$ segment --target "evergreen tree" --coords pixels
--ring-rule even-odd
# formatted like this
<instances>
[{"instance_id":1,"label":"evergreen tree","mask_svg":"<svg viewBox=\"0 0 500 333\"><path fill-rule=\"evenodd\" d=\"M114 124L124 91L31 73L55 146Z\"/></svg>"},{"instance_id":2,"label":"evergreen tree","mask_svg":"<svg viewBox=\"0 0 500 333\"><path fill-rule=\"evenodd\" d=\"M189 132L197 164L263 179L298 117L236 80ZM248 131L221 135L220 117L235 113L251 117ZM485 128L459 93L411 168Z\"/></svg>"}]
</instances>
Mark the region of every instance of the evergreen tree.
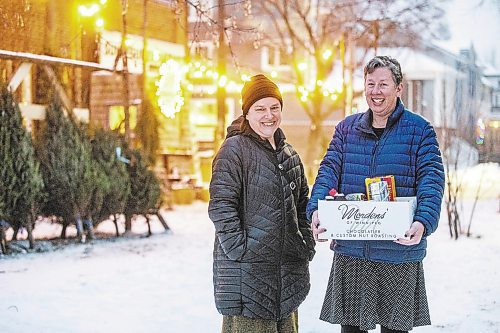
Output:
<instances>
[{"instance_id":1,"label":"evergreen tree","mask_svg":"<svg viewBox=\"0 0 500 333\"><path fill-rule=\"evenodd\" d=\"M0 202L0 220L6 220L14 229L15 238L20 227L27 228L30 248L34 248L34 242L32 234L32 228L42 200L44 186L38 163L35 159L33 146L30 135L23 126L21 112L11 93L4 86L0 88L0 160Z\"/></svg>"},{"instance_id":2,"label":"evergreen tree","mask_svg":"<svg viewBox=\"0 0 500 333\"><path fill-rule=\"evenodd\" d=\"M124 140L112 131L97 130L92 140L92 154L99 167L103 174L102 185L107 184L103 195L102 206L98 209L94 207L93 217L95 222L98 223L112 216L113 222L115 223L116 235L119 236L117 221L117 216L124 213L125 207L130 191L130 180L126 165L128 161L121 156L121 148L124 144Z\"/></svg>"},{"instance_id":3,"label":"evergreen tree","mask_svg":"<svg viewBox=\"0 0 500 333\"><path fill-rule=\"evenodd\" d=\"M37 151L41 164L41 168L48 196L44 209L46 215L54 215L62 218L63 228L61 235L62 239L66 237L66 228L74 220L76 224L78 236L82 238L82 220L88 231L88 237L93 238L91 214L92 206L98 206L103 202L95 199L101 197L99 183L102 177L96 162L92 158L92 151L90 141L81 128L70 118L64 115L60 104L56 101L47 108L45 125L37 143Z\"/></svg>"},{"instance_id":4,"label":"evergreen tree","mask_svg":"<svg viewBox=\"0 0 500 333\"><path fill-rule=\"evenodd\" d=\"M147 216L152 211L157 209L160 201L160 185L158 180L153 171L149 169L139 151L135 150L129 151L130 158L130 162L128 169L131 185L131 191L125 207L126 225L126 230L131 231L131 217L134 215L142 215Z\"/></svg>"}]
</instances>

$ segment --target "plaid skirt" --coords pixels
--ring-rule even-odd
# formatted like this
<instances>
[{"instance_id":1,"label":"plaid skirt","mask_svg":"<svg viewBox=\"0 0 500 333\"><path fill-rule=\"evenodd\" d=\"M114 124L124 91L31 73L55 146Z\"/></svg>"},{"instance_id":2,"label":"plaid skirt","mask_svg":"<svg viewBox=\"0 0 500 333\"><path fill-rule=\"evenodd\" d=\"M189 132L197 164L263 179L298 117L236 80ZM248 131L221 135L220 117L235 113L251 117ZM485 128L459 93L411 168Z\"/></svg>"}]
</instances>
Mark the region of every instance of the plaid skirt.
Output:
<instances>
[{"instance_id":1,"label":"plaid skirt","mask_svg":"<svg viewBox=\"0 0 500 333\"><path fill-rule=\"evenodd\" d=\"M241 316L223 316L222 333L298 333L298 311L296 310L288 317L280 321L256 319L249 318Z\"/></svg>"},{"instance_id":2,"label":"plaid skirt","mask_svg":"<svg viewBox=\"0 0 500 333\"><path fill-rule=\"evenodd\" d=\"M377 324L393 330L410 331L413 327L431 324L425 287L423 266L422 262L414 262L398 264L381 263L358 258L335 254L323 306L321 312L320 319L335 324L359 326L362 331L375 329Z\"/></svg>"}]
</instances>

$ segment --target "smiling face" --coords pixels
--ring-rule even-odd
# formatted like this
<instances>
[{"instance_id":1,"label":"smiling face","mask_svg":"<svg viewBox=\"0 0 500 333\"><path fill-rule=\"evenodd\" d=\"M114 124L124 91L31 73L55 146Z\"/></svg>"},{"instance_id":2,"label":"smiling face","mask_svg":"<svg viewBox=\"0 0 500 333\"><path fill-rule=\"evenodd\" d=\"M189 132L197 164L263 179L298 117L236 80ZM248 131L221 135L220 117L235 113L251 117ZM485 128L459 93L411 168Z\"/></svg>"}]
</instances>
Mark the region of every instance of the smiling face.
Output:
<instances>
[{"instance_id":1,"label":"smiling face","mask_svg":"<svg viewBox=\"0 0 500 333\"><path fill-rule=\"evenodd\" d=\"M390 114L394 111L397 101L397 97L400 97L403 88L402 83L396 85L390 69L386 67L378 67L371 73L367 73L365 80L365 96L369 107L373 113L374 123L378 124L383 123L385 126L385 123Z\"/></svg>"},{"instance_id":2,"label":"smiling face","mask_svg":"<svg viewBox=\"0 0 500 333\"><path fill-rule=\"evenodd\" d=\"M280 125L282 117L281 106L279 100L273 97L265 97L255 102L250 108L246 116L250 126L262 139L269 140L273 140L275 131L277 130Z\"/></svg>"}]
</instances>

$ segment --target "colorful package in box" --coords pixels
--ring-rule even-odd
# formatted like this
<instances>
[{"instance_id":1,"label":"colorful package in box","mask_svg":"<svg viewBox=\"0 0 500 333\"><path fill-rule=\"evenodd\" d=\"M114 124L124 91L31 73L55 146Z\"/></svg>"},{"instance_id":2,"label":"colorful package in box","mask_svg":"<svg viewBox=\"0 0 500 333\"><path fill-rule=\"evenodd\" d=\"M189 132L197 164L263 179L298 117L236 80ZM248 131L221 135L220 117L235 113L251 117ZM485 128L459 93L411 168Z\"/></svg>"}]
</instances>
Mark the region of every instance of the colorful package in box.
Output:
<instances>
[{"instance_id":1,"label":"colorful package in box","mask_svg":"<svg viewBox=\"0 0 500 333\"><path fill-rule=\"evenodd\" d=\"M396 193L395 180L393 175L389 175L387 176L378 177L370 178L366 178L365 181L367 196L367 200L382 201L394 201L396 197Z\"/></svg>"}]
</instances>

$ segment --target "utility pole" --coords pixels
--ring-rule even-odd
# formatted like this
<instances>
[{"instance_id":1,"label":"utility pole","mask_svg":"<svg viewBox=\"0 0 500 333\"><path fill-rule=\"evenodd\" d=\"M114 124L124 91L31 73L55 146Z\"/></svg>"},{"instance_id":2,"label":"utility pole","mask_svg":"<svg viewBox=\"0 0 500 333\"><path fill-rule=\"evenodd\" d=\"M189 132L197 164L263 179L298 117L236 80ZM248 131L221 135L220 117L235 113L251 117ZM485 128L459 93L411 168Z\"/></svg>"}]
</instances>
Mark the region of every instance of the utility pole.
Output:
<instances>
[{"instance_id":1,"label":"utility pole","mask_svg":"<svg viewBox=\"0 0 500 333\"><path fill-rule=\"evenodd\" d=\"M143 19L142 34L143 40L142 63L142 85L143 83L142 92L142 105L141 112L145 112L144 111L146 105L147 93L147 8L148 0L143 0Z\"/></svg>"},{"instance_id":2,"label":"utility pole","mask_svg":"<svg viewBox=\"0 0 500 333\"><path fill-rule=\"evenodd\" d=\"M344 94L345 98L345 102L344 106L345 110L345 117L351 115L353 112L353 98L354 94L353 87L353 75L355 64L355 55L354 38L352 38L352 32L349 30L347 30L347 36L346 40L347 46L347 67L346 65L347 74L345 78L346 81Z\"/></svg>"},{"instance_id":3,"label":"utility pole","mask_svg":"<svg viewBox=\"0 0 500 333\"><path fill-rule=\"evenodd\" d=\"M218 0L218 40L217 63L217 71L219 75L219 78L226 75L226 59L227 51L225 41L225 23L224 0ZM226 90L224 85L217 84L217 126L215 130L214 147L215 151L218 150L224 139L225 130L226 124L225 125L226 109Z\"/></svg>"},{"instance_id":4,"label":"utility pole","mask_svg":"<svg viewBox=\"0 0 500 333\"><path fill-rule=\"evenodd\" d=\"M124 122L125 140L131 147L132 145L130 138L130 125L129 102L130 98L129 97L129 77L128 73L127 50L126 42L127 30L127 23L126 19L127 9L128 5L127 0L121 0L122 8L122 36L120 50L122 59L123 67L123 73L122 71L124 89L123 93L124 97ZM125 233L130 233L132 224L131 216L125 216Z\"/></svg>"},{"instance_id":5,"label":"utility pole","mask_svg":"<svg viewBox=\"0 0 500 333\"><path fill-rule=\"evenodd\" d=\"M129 97L130 94L129 89L129 79L128 70L127 51L126 41L127 31L127 24L126 17L128 4L128 0L122 0L122 38L120 47L123 66L123 72L124 100L124 123L125 139L130 145L130 125L129 102L130 98Z\"/></svg>"},{"instance_id":6,"label":"utility pole","mask_svg":"<svg viewBox=\"0 0 500 333\"><path fill-rule=\"evenodd\" d=\"M339 52L341 61L342 71L342 95L341 95L343 99L342 104L343 112L342 119L343 119L348 115L346 112L347 108L346 107L347 103L346 92L347 87L346 82L346 73L347 69L345 49L345 41L346 35L344 31L341 35L339 42Z\"/></svg>"}]
</instances>

